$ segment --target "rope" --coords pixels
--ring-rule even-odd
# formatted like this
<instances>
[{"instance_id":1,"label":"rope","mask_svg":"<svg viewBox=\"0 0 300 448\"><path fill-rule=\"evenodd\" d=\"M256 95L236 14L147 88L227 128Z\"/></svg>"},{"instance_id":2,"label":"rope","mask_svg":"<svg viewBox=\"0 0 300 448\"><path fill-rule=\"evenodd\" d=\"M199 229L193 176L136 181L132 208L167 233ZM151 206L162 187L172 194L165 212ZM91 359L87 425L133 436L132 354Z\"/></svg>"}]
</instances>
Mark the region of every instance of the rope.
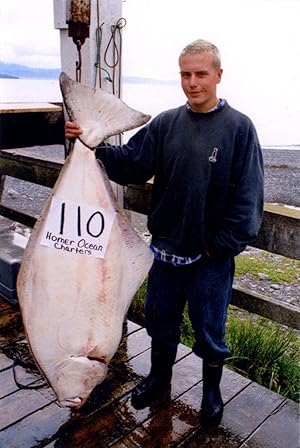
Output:
<instances>
[{"instance_id":1,"label":"rope","mask_svg":"<svg viewBox=\"0 0 300 448\"><path fill-rule=\"evenodd\" d=\"M107 45L106 49L104 53L104 61L107 66L113 70L113 94L115 94L116 82L118 88L118 97L120 97L121 81L121 67L122 45L122 35L121 30L125 27L127 22L124 18L120 18L116 23L116 24L111 26L111 36ZM108 55L111 45L112 47L113 62L111 65L108 61ZM119 64L119 73L117 81L116 80L116 70ZM119 43L120 49L118 49L117 40L117 36Z\"/></svg>"},{"instance_id":2,"label":"rope","mask_svg":"<svg viewBox=\"0 0 300 448\"><path fill-rule=\"evenodd\" d=\"M28 341L19 341L12 343L3 348L3 352L10 358L13 359L13 375L15 383L20 389L39 389L45 387L48 383L42 376L29 350ZM30 384L23 384L18 380L17 375L17 366L19 366L33 374L39 374L40 378L35 380Z\"/></svg>"},{"instance_id":3,"label":"rope","mask_svg":"<svg viewBox=\"0 0 300 448\"><path fill-rule=\"evenodd\" d=\"M48 385L47 381L41 377L41 379L39 380L35 380L37 381L32 384L23 384L17 379L16 368L17 366L21 366L25 369L29 367L28 363L23 362L19 359L15 359L13 365L13 375L15 383L20 389L38 389L43 388Z\"/></svg>"},{"instance_id":4,"label":"rope","mask_svg":"<svg viewBox=\"0 0 300 448\"><path fill-rule=\"evenodd\" d=\"M127 23L125 19L121 18L117 20L116 24L111 26L111 35L104 52L103 60L106 67L102 67L101 62L102 60L101 55L101 51L103 36L103 30L104 22L100 23L100 11L99 0L97 2L97 27L95 32L96 34L96 55L94 88L97 88L97 80L98 78L99 87L102 88L101 72L106 72L107 80L112 83L112 92L115 96L117 90L118 97L120 98L121 88L121 68L122 46L122 35L121 30L125 27ZM112 62L109 62L108 57L110 50L112 50ZM117 78L116 72L119 65L119 73ZM111 74L108 69L112 69L112 76Z\"/></svg>"},{"instance_id":5,"label":"rope","mask_svg":"<svg viewBox=\"0 0 300 448\"><path fill-rule=\"evenodd\" d=\"M84 146L93 151L97 148L97 146L93 147L90 146L86 143L79 137L77 137L78 139Z\"/></svg>"}]
</instances>

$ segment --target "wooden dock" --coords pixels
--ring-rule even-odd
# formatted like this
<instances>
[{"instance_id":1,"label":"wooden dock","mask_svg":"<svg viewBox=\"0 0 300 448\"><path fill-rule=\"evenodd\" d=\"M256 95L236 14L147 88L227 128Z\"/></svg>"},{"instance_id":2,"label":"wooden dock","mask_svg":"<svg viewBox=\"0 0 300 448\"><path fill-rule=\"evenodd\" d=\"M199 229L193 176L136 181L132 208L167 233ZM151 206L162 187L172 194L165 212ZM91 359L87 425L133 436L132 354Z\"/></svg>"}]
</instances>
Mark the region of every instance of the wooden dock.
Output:
<instances>
[{"instance_id":1,"label":"wooden dock","mask_svg":"<svg viewBox=\"0 0 300 448\"><path fill-rule=\"evenodd\" d=\"M150 340L143 328L129 321L124 324L124 335L119 349L112 361L107 379L95 389L85 406L79 411L75 412L57 405L53 391L47 384L38 389L34 386L40 383L41 377L34 369L25 367L20 357L18 347L27 346L18 305L12 305L0 298L0 447L7 448L53 447L70 448L95 448L110 447L127 448L140 447L144 448L181 447L196 448L200 447L219 448L299 448L298 405L294 402L268 390L230 370L225 369L222 382L222 392L225 403L225 409L223 419L219 427L208 431L202 427L199 412L202 393L202 380L201 361L186 346L180 345L174 370L171 390L165 397L142 410L135 409L131 404L130 393L133 387L148 373L150 364ZM14 370L18 384L27 387L18 387L14 377Z\"/></svg>"}]
</instances>

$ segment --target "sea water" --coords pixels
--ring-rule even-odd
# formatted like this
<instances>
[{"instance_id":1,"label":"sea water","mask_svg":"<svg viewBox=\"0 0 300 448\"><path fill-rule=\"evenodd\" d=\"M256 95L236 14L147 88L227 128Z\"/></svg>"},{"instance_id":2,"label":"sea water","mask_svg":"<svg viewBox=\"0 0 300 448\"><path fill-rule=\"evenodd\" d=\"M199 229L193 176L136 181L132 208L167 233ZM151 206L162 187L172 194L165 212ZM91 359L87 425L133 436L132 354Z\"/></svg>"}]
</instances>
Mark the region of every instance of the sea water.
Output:
<instances>
[{"instance_id":1,"label":"sea water","mask_svg":"<svg viewBox=\"0 0 300 448\"><path fill-rule=\"evenodd\" d=\"M255 125L262 145L266 146L295 149L300 149L300 133L299 129L300 107L300 102L289 100L288 95L280 100L276 95L266 98L259 96L261 102L252 95L240 95L234 87L227 84L219 90L220 96L226 98L230 105L243 112L251 118ZM185 98L179 82L169 82L165 81L159 82L149 82L145 80L145 82L122 82L122 98L129 106L154 116L164 110L172 108L185 103ZM9 79L0 79L0 103L15 102L61 102L62 98L59 86L58 80ZM134 131L126 134L127 139Z\"/></svg>"}]
</instances>

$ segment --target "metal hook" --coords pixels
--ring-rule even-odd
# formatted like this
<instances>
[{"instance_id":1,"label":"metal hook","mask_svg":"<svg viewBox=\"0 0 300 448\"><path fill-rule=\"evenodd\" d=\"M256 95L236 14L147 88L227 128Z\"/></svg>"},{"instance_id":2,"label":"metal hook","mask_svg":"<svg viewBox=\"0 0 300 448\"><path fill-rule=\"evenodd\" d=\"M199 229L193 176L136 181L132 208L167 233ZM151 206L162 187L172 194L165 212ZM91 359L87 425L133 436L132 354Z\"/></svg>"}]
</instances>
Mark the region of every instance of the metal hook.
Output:
<instances>
[{"instance_id":1,"label":"metal hook","mask_svg":"<svg viewBox=\"0 0 300 448\"><path fill-rule=\"evenodd\" d=\"M81 71L82 63L81 52L81 48L82 44L80 40L76 40L75 44L76 44L78 55L78 61L76 61L76 80L77 82L81 82Z\"/></svg>"}]
</instances>

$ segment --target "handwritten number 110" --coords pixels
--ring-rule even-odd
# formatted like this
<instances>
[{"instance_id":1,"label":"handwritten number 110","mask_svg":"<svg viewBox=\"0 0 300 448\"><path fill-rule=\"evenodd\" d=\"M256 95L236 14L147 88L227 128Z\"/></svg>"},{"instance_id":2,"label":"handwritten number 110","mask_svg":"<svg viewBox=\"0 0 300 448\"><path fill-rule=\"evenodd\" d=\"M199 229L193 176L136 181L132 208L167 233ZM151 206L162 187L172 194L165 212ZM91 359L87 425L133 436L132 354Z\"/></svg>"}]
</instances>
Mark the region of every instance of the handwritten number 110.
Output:
<instances>
[{"instance_id":1,"label":"handwritten number 110","mask_svg":"<svg viewBox=\"0 0 300 448\"><path fill-rule=\"evenodd\" d=\"M103 214L99 211L95 211L89 218L86 222L86 231L91 237L97 238L104 232L105 222ZM66 215L66 206L64 201L61 205L60 222L60 234L63 235ZM82 236L82 225L81 208L79 205L77 208L77 233L78 237ZM94 227L98 226L98 233L93 233L91 229L93 223ZM96 224L94 223L96 219ZM98 218L98 223L97 221Z\"/></svg>"}]
</instances>

